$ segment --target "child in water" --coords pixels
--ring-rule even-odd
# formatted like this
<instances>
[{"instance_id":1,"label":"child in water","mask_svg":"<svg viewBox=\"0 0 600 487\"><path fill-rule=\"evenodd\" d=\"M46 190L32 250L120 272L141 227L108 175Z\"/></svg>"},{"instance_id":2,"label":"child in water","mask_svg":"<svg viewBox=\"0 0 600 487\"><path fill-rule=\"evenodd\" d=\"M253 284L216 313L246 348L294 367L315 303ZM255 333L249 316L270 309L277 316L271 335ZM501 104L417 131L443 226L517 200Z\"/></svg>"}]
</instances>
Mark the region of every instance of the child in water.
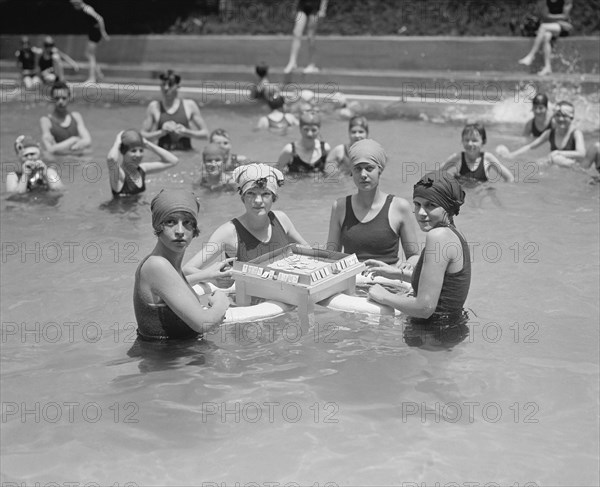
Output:
<instances>
[{"instance_id":1,"label":"child in water","mask_svg":"<svg viewBox=\"0 0 600 487\"><path fill-rule=\"evenodd\" d=\"M286 135L287 133L288 127L300 125L298 120L292 113L284 113L283 108L286 101L280 93L276 93L269 97L267 101L271 111L269 114L260 118L257 125L257 129L262 130L268 130L273 133L280 135Z\"/></svg>"},{"instance_id":2,"label":"child in water","mask_svg":"<svg viewBox=\"0 0 600 487\"><path fill-rule=\"evenodd\" d=\"M54 167L49 167L40 159L41 155L40 145L30 136L20 135L15 141L14 146L17 157L19 167L7 174L6 189L8 193L22 194L36 190L59 190L64 188L57 172Z\"/></svg>"},{"instance_id":3,"label":"child in water","mask_svg":"<svg viewBox=\"0 0 600 487\"><path fill-rule=\"evenodd\" d=\"M235 190L235 183L230 173L225 171L225 152L219 144L215 143L209 143L204 149L202 155L203 159L202 166L202 174L199 185L212 191L221 190Z\"/></svg>"},{"instance_id":4,"label":"child in water","mask_svg":"<svg viewBox=\"0 0 600 487\"><path fill-rule=\"evenodd\" d=\"M321 120L319 114L314 112L306 112L301 115L299 122L300 132L301 137L299 141L289 143L285 145L278 159L278 166L280 170L287 170L288 173L308 173L320 171L325 171L327 155L331 149L328 143L320 140L320 132Z\"/></svg>"},{"instance_id":5,"label":"child in water","mask_svg":"<svg viewBox=\"0 0 600 487\"><path fill-rule=\"evenodd\" d=\"M486 132L484 126L479 123L472 123L465 126L461 134L461 138L464 149L462 152L453 154L446 160L442 166L442 170L447 172L463 180L484 182L489 181L495 182L499 175L505 182L514 182L514 176L492 153L483 151L482 149L487 140Z\"/></svg>"},{"instance_id":6,"label":"child in water","mask_svg":"<svg viewBox=\"0 0 600 487\"><path fill-rule=\"evenodd\" d=\"M532 111L534 115L525 125L523 135L528 137L531 136L537 138L547 129L551 128L553 115L548 108L548 97L544 94L537 94L532 101Z\"/></svg>"},{"instance_id":7,"label":"child in water","mask_svg":"<svg viewBox=\"0 0 600 487\"><path fill-rule=\"evenodd\" d=\"M223 150L225 161L224 170L228 172L233 171L235 168L248 162L247 157L243 155L232 153L232 147L231 138L228 132L221 128L213 130L209 137L209 143L215 143L220 146Z\"/></svg>"},{"instance_id":8,"label":"child in water","mask_svg":"<svg viewBox=\"0 0 600 487\"><path fill-rule=\"evenodd\" d=\"M544 162L548 164L554 164L565 167L571 167L576 163L582 161L586 155L585 144L583 134L573 123L575 113L573 105L569 102L561 101L557 105L553 118L553 125L542 133L540 136L528 144L510 153L505 146L498 146L497 151L500 155L511 159L543 144L549 142L551 151L548 157Z\"/></svg>"}]
</instances>

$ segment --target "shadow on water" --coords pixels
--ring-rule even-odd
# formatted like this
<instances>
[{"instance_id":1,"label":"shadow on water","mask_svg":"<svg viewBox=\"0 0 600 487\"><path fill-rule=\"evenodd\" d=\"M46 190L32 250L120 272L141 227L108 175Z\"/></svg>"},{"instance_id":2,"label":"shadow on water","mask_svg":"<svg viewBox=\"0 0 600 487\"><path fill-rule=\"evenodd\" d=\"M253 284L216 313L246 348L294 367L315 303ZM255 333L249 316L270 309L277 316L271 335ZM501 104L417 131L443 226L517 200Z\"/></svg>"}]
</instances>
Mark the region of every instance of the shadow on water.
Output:
<instances>
[{"instance_id":1,"label":"shadow on water","mask_svg":"<svg viewBox=\"0 0 600 487\"><path fill-rule=\"evenodd\" d=\"M63 193L58 191L50 191L40 189L21 194L13 194L6 198L6 202L15 203L15 207L9 204L6 205L6 210L10 211L14 209L20 208L20 204L23 204L33 206L39 206L54 207L58 206L59 202L63 195Z\"/></svg>"},{"instance_id":2,"label":"shadow on water","mask_svg":"<svg viewBox=\"0 0 600 487\"><path fill-rule=\"evenodd\" d=\"M114 198L99 205L99 210L106 211L112 214L125 215L129 216L132 219L140 219L142 216L139 211L141 207L149 206L150 204L143 196L143 194L137 194L135 195L125 196Z\"/></svg>"},{"instance_id":3,"label":"shadow on water","mask_svg":"<svg viewBox=\"0 0 600 487\"><path fill-rule=\"evenodd\" d=\"M494 207L503 208L504 206L498 196L497 190L491 183L475 181L468 179L458 178L461 185L465 191L466 195L465 200L465 204L469 207L478 209L482 209L489 204L493 205Z\"/></svg>"},{"instance_id":4,"label":"shadow on water","mask_svg":"<svg viewBox=\"0 0 600 487\"><path fill-rule=\"evenodd\" d=\"M203 367L211 362L209 356L218 348L208 341L195 339L161 341L157 340L145 340L138 337L127 352L128 357L132 358L139 359L138 367L141 373L146 373L178 369L184 366L196 366Z\"/></svg>"},{"instance_id":5,"label":"shadow on water","mask_svg":"<svg viewBox=\"0 0 600 487\"><path fill-rule=\"evenodd\" d=\"M435 321L419 319L408 317L405 322L403 330L403 339L408 346L431 351L450 351L453 347L462 342L469 336L469 328L467 324L469 319L468 313L465 310L458 319L452 320L439 320Z\"/></svg>"}]
</instances>

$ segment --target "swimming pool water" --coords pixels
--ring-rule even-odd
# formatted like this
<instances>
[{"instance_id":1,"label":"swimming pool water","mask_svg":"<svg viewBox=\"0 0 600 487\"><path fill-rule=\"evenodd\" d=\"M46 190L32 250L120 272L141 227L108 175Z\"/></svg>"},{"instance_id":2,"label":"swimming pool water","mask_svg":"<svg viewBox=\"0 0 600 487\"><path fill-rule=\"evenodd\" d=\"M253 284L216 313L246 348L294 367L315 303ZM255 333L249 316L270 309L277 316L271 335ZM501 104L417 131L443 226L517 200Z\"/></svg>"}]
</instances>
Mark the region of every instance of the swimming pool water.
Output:
<instances>
[{"instance_id":1,"label":"swimming pool water","mask_svg":"<svg viewBox=\"0 0 600 487\"><path fill-rule=\"evenodd\" d=\"M3 182L1 198L2 290L1 392L2 396L2 482L119 485L317 485L321 486L406 485L598 485L599 276L599 192L582 173L554 168L539 171L531 163L543 150L511 166L519 182L467 189L467 200L456 220L472 247L473 277L467 305L472 311L466 339L414 329L403 322L318 309L314 328L300 335L295 313L257 324L230 325L195 345L162 346L135 342L132 290L136 265L154 246L148 202L161 187L191 187L198 174L199 155L185 155L177 168L148 178L147 191L132 209L112 204L104 158L118 130L141 125L146 106L77 105L95 140L92 158L61 165L67 189L60 199L7 197ZM371 120L370 131L388 150L389 160L382 182L383 189L410 199L413 184L422 173L460 148L460 125L397 120ZM332 200L355 190L351 180L339 174L325 179L288 180L274 208L284 210L309 242L325 243ZM210 128L224 127L232 134L234 150L258 160L275 161L287 138L252 131L260 108L210 107L202 111ZM13 160L13 139L23 131L39 136L39 119L47 106L4 103L1 110L0 154L3 164ZM202 194L201 234L187 251L190 258L218 225L243 212L238 194ZM488 147L521 145L517 125L488 125ZM346 122L329 113L322 126L323 137L333 145L347 141Z\"/></svg>"}]
</instances>

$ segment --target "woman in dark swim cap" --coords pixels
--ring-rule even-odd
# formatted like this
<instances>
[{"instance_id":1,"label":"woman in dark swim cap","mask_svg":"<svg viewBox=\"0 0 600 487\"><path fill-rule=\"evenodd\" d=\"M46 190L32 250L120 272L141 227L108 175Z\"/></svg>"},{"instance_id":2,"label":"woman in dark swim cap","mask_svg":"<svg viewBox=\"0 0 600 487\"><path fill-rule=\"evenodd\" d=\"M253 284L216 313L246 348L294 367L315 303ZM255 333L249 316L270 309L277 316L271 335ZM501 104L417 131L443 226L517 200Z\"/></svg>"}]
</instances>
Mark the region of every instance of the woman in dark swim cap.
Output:
<instances>
[{"instance_id":1,"label":"woman in dark swim cap","mask_svg":"<svg viewBox=\"0 0 600 487\"><path fill-rule=\"evenodd\" d=\"M412 273L411 283L414 291L414 295L399 295L390 293L380 285L375 285L368 290L370 299L395 308L412 317L421 318L435 318L439 316L461 316L470 285L471 269L469 248L465 239L454 226L454 219L464 201L465 194L457 180L453 177L438 171L427 174L415 184L413 194L415 216L420 227L426 234L425 247ZM369 267L377 275L385 275L385 270L378 267Z\"/></svg>"}]
</instances>

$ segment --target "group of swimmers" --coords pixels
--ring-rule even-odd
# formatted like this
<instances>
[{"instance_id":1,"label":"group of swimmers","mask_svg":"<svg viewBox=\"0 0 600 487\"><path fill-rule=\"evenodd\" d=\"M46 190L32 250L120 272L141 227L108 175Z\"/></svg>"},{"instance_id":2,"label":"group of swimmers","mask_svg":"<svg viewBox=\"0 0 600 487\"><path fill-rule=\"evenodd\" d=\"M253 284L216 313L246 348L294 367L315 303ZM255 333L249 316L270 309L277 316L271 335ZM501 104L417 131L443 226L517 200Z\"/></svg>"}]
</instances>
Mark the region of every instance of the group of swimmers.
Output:
<instances>
[{"instance_id":1,"label":"group of swimmers","mask_svg":"<svg viewBox=\"0 0 600 487\"><path fill-rule=\"evenodd\" d=\"M131 129L118 132L107 156L112 194L117 198L145 192L145 174L175 167L179 158L170 151L191 149L191 139L210 139L202 152L204 172L199 184L209 189L236 189L244 206L244 213L217 228L201 251L183 266L184 252L198 232L199 202L189 190L161 191L152 201L152 222L158 241L153 251L140 265L136 273L134 305L141 338L154 339L198 337L221 322L230 300L219 290L201 301L190 286L207 281L222 289L232 285L231 263L235 260L245 262L291 243L308 244L283 211L271 210L287 173L310 174L325 170L329 163L351 176L357 191L332 203L326 249L356 254L373 275L411 282L413 294L397 295L376 284L369 289L369 298L420 320L461 319L470 284L470 258L466 240L453 223L466 197L459 180L494 181L499 177L508 182L514 181L511 173L492 153L482 150L486 142L486 129L479 123L466 124L461 135L464 150L449 157L440 170L426 175L414 185L412 205L405 199L382 192L379 184L387 163L386 149L370 137L367 118L358 115L349 120L349 142L332 148L320 137L320 115L315 108L299 113L299 139L283 146L276 165L254 163L232 152L230 135L221 128L210 133L195 102L177 96L181 78L170 70L160 76L162 100L150 102L140 131ZM562 165L585 164L591 153L598 169L598 143L586 154L582 149L584 136L572 124L574 113L572 105L559 101L551 118L540 107L548 108L548 99L540 94L533 103L534 118L527 123L528 131L542 133L512 156L549 140L551 145L550 162ZM52 86L53 111L41 119L42 139L47 154L54 156L81 154L90 148L91 137L79 113L69 111L70 87L60 80ZM63 188L52 166L40 161L40 148L30 136L20 136L14 145L22 165L7 177L8 192L28 192L44 185L44 177L50 190ZM425 234L425 249L419 254L415 221ZM144 161L145 151L155 154L157 161ZM441 260L435 251L440 248L446 249Z\"/></svg>"}]
</instances>

